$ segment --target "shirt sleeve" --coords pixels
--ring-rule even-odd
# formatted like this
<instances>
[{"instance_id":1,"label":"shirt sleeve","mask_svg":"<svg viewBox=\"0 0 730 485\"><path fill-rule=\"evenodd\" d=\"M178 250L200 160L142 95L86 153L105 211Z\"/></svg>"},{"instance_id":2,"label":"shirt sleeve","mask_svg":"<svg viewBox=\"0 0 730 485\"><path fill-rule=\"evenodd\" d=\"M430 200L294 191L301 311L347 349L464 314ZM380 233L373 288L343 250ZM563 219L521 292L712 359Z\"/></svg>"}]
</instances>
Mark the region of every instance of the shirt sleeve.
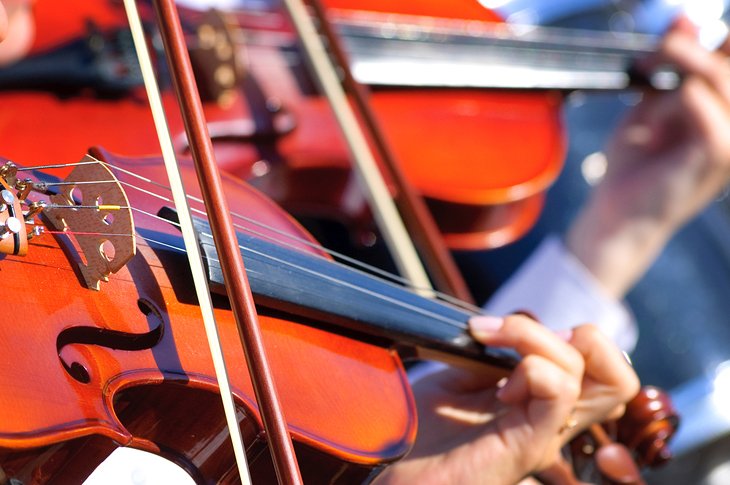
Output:
<instances>
[{"instance_id":1,"label":"shirt sleeve","mask_svg":"<svg viewBox=\"0 0 730 485\"><path fill-rule=\"evenodd\" d=\"M502 285L484 307L485 312L494 315L506 315L523 309L535 315L545 325L555 330L570 328L586 323L594 323L623 350L629 352L634 349L638 336L637 327L633 316L626 305L616 300L605 293L596 279L567 249L558 237L552 236L547 238L506 283Z\"/></svg>"}]
</instances>

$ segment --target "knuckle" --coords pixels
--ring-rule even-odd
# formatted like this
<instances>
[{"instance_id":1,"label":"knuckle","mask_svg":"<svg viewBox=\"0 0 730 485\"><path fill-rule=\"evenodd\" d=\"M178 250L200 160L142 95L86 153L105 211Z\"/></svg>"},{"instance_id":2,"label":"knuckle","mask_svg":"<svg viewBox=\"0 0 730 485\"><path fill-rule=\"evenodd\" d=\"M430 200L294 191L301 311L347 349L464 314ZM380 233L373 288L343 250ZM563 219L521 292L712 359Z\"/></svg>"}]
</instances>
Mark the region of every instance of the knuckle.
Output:
<instances>
[{"instance_id":1,"label":"knuckle","mask_svg":"<svg viewBox=\"0 0 730 485\"><path fill-rule=\"evenodd\" d=\"M585 361L582 355L575 349L571 347L565 356L572 373L579 376L583 376L585 372Z\"/></svg>"},{"instance_id":2,"label":"knuckle","mask_svg":"<svg viewBox=\"0 0 730 485\"><path fill-rule=\"evenodd\" d=\"M522 314L514 314L504 317L503 330L502 331L520 341L526 338L525 332L539 324L527 316Z\"/></svg>"},{"instance_id":3,"label":"knuckle","mask_svg":"<svg viewBox=\"0 0 730 485\"><path fill-rule=\"evenodd\" d=\"M582 385L579 379L564 379L560 382L562 386L561 393L572 401L577 401L581 395L582 389Z\"/></svg>"},{"instance_id":4,"label":"knuckle","mask_svg":"<svg viewBox=\"0 0 730 485\"><path fill-rule=\"evenodd\" d=\"M506 316L504 320L506 325L517 327L528 325L533 325L537 324L537 321L524 313L514 313Z\"/></svg>"},{"instance_id":5,"label":"knuckle","mask_svg":"<svg viewBox=\"0 0 730 485\"><path fill-rule=\"evenodd\" d=\"M613 408L606 416L607 421L608 420L615 420L620 418L625 414L626 410L626 405L622 403Z\"/></svg>"},{"instance_id":6,"label":"knuckle","mask_svg":"<svg viewBox=\"0 0 730 485\"><path fill-rule=\"evenodd\" d=\"M529 387L541 397L553 399L558 398L562 400L575 401L579 398L581 391L581 386L580 379L568 373L548 359L535 355L529 355L522 360L520 371L524 377Z\"/></svg>"},{"instance_id":7,"label":"knuckle","mask_svg":"<svg viewBox=\"0 0 730 485\"><path fill-rule=\"evenodd\" d=\"M597 339L602 337L602 333L600 329L595 324L591 323L586 323L577 327L576 330L581 332L585 334L586 338L593 340L593 339Z\"/></svg>"},{"instance_id":8,"label":"knuckle","mask_svg":"<svg viewBox=\"0 0 730 485\"><path fill-rule=\"evenodd\" d=\"M608 337L594 324L589 323L578 326L574 330L574 334L578 334L581 340L587 348L594 348L597 346L603 346L607 343Z\"/></svg>"}]
</instances>

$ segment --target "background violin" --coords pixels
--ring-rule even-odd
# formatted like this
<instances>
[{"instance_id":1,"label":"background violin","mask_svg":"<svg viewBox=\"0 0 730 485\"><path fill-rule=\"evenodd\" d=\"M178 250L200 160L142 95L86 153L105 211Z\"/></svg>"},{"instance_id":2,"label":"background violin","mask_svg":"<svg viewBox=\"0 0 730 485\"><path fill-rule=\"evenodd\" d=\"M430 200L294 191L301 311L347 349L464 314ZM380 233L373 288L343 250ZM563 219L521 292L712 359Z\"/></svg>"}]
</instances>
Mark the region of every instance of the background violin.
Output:
<instances>
[{"instance_id":1,"label":"background violin","mask_svg":"<svg viewBox=\"0 0 730 485\"><path fill-rule=\"evenodd\" d=\"M557 95L506 93L499 96L484 91L411 89L378 89L370 98L373 109L404 172L417 190L427 197L450 246L465 249L502 244L526 229L537 214L540 201L530 198L549 184L561 167L563 142L558 113L559 99ZM237 16L248 68L261 85L264 99L268 97L303 121L287 138L261 154L265 163L256 166L266 174L250 177L242 170L229 167L269 193L286 208L296 214L331 213L333 207L347 209L350 220L358 220L362 207L354 198L348 173L347 154L329 120L328 108L315 90L300 59L293 56L297 49L286 20L278 10L251 14L241 12ZM326 179L334 182L325 187L309 184L305 187L316 187L313 194L306 193L294 181L302 177L314 181ZM517 143L524 135L523 128L534 134L533 154L524 153L525 144ZM480 18L494 18L485 9ZM322 144L318 140L323 132L328 137ZM275 185L277 192L269 192L270 185Z\"/></svg>"},{"instance_id":2,"label":"background violin","mask_svg":"<svg viewBox=\"0 0 730 485\"><path fill-rule=\"evenodd\" d=\"M355 73L378 88L370 98L386 137L410 182L425 196L450 248L475 249L501 246L516 239L532 226L542 206L542 194L559 173L566 150L560 117L561 95L556 92L513 92L511 88L626 88L630 59L648 49L652 38L632 37L626 41L570 36L566 33L505 35L506 30L492 28L500 18L475 2L461 2L448 10L434 1L395 10L391 4L369 4L365 13L357 3L329 2L331 15L350 48ZM288 21L274 5L271 9L236 13L234 39L239 47L239 63L245 64L237 94L228 96L224 107L208 104L208 115L222 167L254 183L298 217L332 218L349 225L362 241L373 241L369 212L350 175L349 156L323 100L314 88L299 55ZM391 72L403 72L403 58L425 51L416 73L438 61L430 52L453 58L457 51L472 48L461 55L472 65L498 62L498 71L509 70L506 63L474 56L475 50L510 51L521 45L517 54L526 57L505 83L479 84L470 71L451 66L441 71L461 72L462 83L425 77L414 83L413 78L383 78ZM89 32L82 19L92 19L100 32L119 29L122 22L113 4L91 6L68 4L65 9L40 1L36 7L41 34L34 49L35 53ZM104 146L117 149L95 108L90 108L88 128ZM133 126L146 121L143 115L126 104L112 108ZM140 136L124 145L129 154L152 153ZM192 32L206 21L201 15L191 10L185 15ZM557 57L551 70L519 66ZM593 61L582 71L565 61L577 57ZM76 17L63 29L43 28L64 17ZM59 108L45 99L37 108L51 114ZM606 75L618 76L619 84L606 83ZM576 45L558 50L557 44L571 41ZM474 88L501 87L496 93ZM551 47L547 52L535 49L544 43ZM198 33L191 35L191 44L199 42ZM391 51L403 44L403 53ZM382 34L390 26L394 32ZM490 73L488 81L499 77Z\"/></svg>"},{"instance_id":3,"label":"background violin","mask_svg":"<svg viewBox=\"0 0 730 485\"><path fill-rule=\"evenodd\" d=\"M515 239L531 226L541 207L539 194L556 178L566 151L559 112L562 96L555 90L590 89L626 89L634 79L629 73L633 58L651 49L653 37L632 36L625 41L603 37L598 39L565 31L532 31L519 35L516 29L500 28L498 17L475 2L461 2L447 9L434 1L399 7L388 3L328 2L328 13L349 51L356 78L375 87L370 100L388 143L410 181L425 196L450 247L457 249L474 249L500 246ZM320 101L306 77L306 69L296 57L296 40L288 36L287 21L276 10L237 14L249 68L274 104L298 110ZM302 193L294 184L286 184L289 170L296 170L314 181L325 179L324 160L333 160L333 139L328 139L326 152L309 145L304 152L294 151L323 131L324 115L308 112L304 119L318 119L311 132L303 125L291 135L303 139L294 146L291 139L274 152L267 148L263 155L252 182L268 191L266 175L274 179L280 192L282 180L292 196L273 192L275 198L295 214L316 213L316 203L330 207L356 207L346 185L334 200L324 187L313 194ZM284 152L286 164L272 161ZM296 75L294 81L283 81L289 71ZM325 177L334 181L348 180L341 175ZM319 166L307 160L315 153ZM514 88L538 89L539 92L518 91ZM277 86L267 83L267 79L279 79Z\"/></svg>"},{"instance_id":4,"label":"background violin","mask_svg":"<svg viewBox=\"0 0 730 485\"><path fill-rule=\"evenodd\" d=\"M393 90L375 93L372 100L390 142L413 184L428 197L452 247L471 248L504 244L526 230L539 212L539 197L531 198L545 188L559 171L564 147L559 121L558 95L504 93L497 97L485 92L457 90L441 91ZM240 47L248 76L244 75L241 90L247 103L234 100L225 111L210 105L208 114L222 167L254 182L296 215L330 217L352 224L366 239L371 232L367 209L350 175L348 154L323 100L315 93L296 53L296 44L280 11L238 15L238 22L248 32ZM57 105L54 99L12 98L19 104L46 112L51 123L55 112L79 110L78 120L89 120L78 127L112 149L119 148L104 125L103 105L119 114L113 124L128 122L132 125L147 122L132 104L116 101L118 105L69 99ZM73 32L86 32L84 24L77 19L70 28L60 30L44 28L44 22L79 14L81 18L100 18L96 26L101 32L116 29L114 14L96 12L96 7L67 5L63 12L41 0L36 6L40 31L55 33L38 39L35 53L70 38ZM124 140L129 154L151 153L142 136ZM278 38L274 46L262 46L257 40L265 37ZM525 128L533 139L529 149L521 141ZM11 122L37 126L40 121L15 119ZM326 184L300 184L294 180L326 181ZM188 14L191 25L199 22L193 13ZM18 158L16 150L10 146L7 155ZM454 218L456 207L467 217ZM116 129L115 137L122 137L127 130ZM427 146L419 142L426 136L432 141ZM79 152L69 145L68 157ZM9 110L14 111L14 100L10 100ZM451 149L460 146L458 157ZM473 231L471 226L489 229ZM256 31L249 26L255 19Z\"/></svg>"}]
</instances>

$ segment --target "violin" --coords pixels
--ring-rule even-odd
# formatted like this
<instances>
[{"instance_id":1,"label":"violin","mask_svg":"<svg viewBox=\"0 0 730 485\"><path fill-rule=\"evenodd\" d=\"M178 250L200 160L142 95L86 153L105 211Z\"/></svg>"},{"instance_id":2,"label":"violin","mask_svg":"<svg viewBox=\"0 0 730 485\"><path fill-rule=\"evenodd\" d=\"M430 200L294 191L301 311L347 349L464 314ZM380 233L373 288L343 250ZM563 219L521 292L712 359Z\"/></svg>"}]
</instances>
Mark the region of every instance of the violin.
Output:
<instances>
[{"instance_id":1,"label":"violin","mask_svg":"<svg viewBox=\"0 0 730 485\"><path fill-rule=\"evenodd\" d=\"M129 220L117 212L82 209L102 199L106 205L121 202L110 194L109 183L59 186L64 191L52 200L66 200L67 209L58 216L73 235L74 219L67 214L80 211L116 236L92 235L92 246L102 239L112 242L103 251L82 253L84 235L76 235L79 246L64 243L62 234L40 236L27 241L27 255L9 255L1 261L15 293L29 287L36 305L23 327L29 331L45 327L52 335L28 360L25 351L30 334L10 327L3 340L14 362L13 371L3 375L5 389L13 388L12 381L20 376L29 384L23 392L5 394L11 410L3 417L2 448L9 449L36 448L95 434L146 450L169 453L178 446L177 437L134 437L116 414L126 388L159 384L211 391L215 388L209 353L198 345L205 340L195 299L187 284L189 277L178 260L182 242L173 220L166 222L154 214L166 203L153 196L165 191L137 176L156 180L162 175L158 160L136 163L95 152L116 170L127 170L120 181L137 187L121 205L134 208L138 251L117 274L108 276L108 282L97 282L99 292L83 288L94 284L96 266L122 261L131 243ZM361 474L376 458L379 447L388 461L405 452L415 430L414 418L393 412L393 406L407 411L413 408L401 364L386 350L304 325L302 334L286 323L282 313L262 317L267 345L292 350L301 345L302 354L280 351L273 366L280 387L297 391L284 398L291 429L301 428L303 443L320 442L319 451L350 456ZM302 232L296 224L257 193L228 178L227 191L239 207L247 207L260 216L267 215L268 230L255 226L257 232L280 238L277 231ZM242 428L255 427L251 385L242 366L232 365L234 392L240 405L249 409ZM327 388L339 381L372 388L380 397L376 403L364 403L357 392L352 394L352 414L343 415L338 390ZM236 348L236 331L225 303L220 301L216 310L230 363L242 362L241 348ZM322 379L318 372L304 371L300 358L316 366L342 368L341 376ZM15 453L2 460L6 473L32 481L22 471L6 464L20 460ZM70 175L88 181L99 180L105 165L95 164L92 174ZM383 413L382 430L370 420L377 408ZM49 410L41 396L51 396L59 406ZM352 438L336 438L342 428L352 430ZM73 263L67 252L86 257L84 262ZM181 451L178 462L198 462ZM325 362L338 354L348 362ZM322 426L311 421L318 416L329 424ZM40 296L51 289L55 295L47 300ZM376 353L371 365L361 358ZM294 246L309 248L306 244L294 242ZM80 165L75 170L81 173L87 165ZM214 415L220 411L214 406L209 412ZM211 441L217 430L208 430ZM53 187L53 181L46 181L45 187ZM27 301L28 295L17 298Z\"/></svg>"},{"instance_id":2,"label":"violin","mask_svg":"<svg viewBox=\"0 0 730 485\"><path fill-rule=\"evenodd\" d=\"M546 42L551 48L550 55L520 50L529 60L574 57L594 59L588 71L574 77L564 65L560 80L579 78L584 85L550 83L540 86L534 79L555 78L545 73L510 78L508 82L490 85L435 81L390 80L360 74L364 81L376 86L370 101L389 143L412 184L424 195L449 246L453 249L476 249L500 246L516 239L532 226L542 208L542 194L560 172L566 147L560 116L562 94L557 89L615 89L628 87L630 59L649 49L651 38L632 37L626 42L604 39L557 54L556 45L566 37L526 39L527 33L517 39L531 48ZM236 96L228 96L229 109L206 105L220 165L257 186L296 216L332 219L345 223L361 242L372 244L373 232L369 210L351 174L349 156L324 103L305 70L286 18L277 9L236 13L236 37L245 70ZM470 25L472 40L483 51L485 41L503 38L489 31L499 20L498 16L474 2L461 2L448 9L431 1L393 11L392 3L370 3L366 11L356 2L328 2L333 19L351 48L355 74L370 62L363 52L379 54L394 50L373 33L393 24L392 42L407 45L417 43L407 33L438 47L410 46L405 49L433 51L468 48L465 32ZM61 13L55 4L41 1L35 10L40 14L39 24L74 13L77 18L64 29L43 28L35 52L84 32L80 19L93 18L101 31L119 28L119 15L109 6L66 5ZM142 137L117 145L106 128L94 121L88 122L96 140L111 149L131 154L153 154L149 146L134 149ZM135 125L146 121L143 115L127 108L123 120ZM209 25L198 12L185 10L189 25ZM51 102L43 102L36 108L51 114L59 108ZM607 73L624 80L624 84L605 85ZM500 49L514 48L515 38L511 37L496 46ZM539 92L517 91L513 88L554 88ZM65 156L72 157L85 147L73 146ZM453 146L460 146L459 155L454 157ZM478 87L502 88L485 92ZM93 110L89 119L101 116ZM378 75L391 71L378 68ZM180 152L187 148L181 140Z\"/></svg>"},{"instance_id":3,"label":"violin","mask_svg":"<svg viewBox=\"0 0 730 485\"><path fill-rule=\"evenodd\" d=\"M76 453L93 448L100 461L115 443L157 453L178 463L200 480L235 475L229 445L218 438L224 429L218 402L211 396L217 392L210 353L199 345L205 339L198 309L181 256L184 251L175 213L167 189L154 181L164 176L159 159L129 159L95 148L83 161L45 169L5 164L1 172L7 206L0 218L6 230L0 267L6 275L7 289L16 301L32 301L21 326L7 325L3 331L3 354L13 363L1 374L7 410L0 421L0 462L6 474L32 484L67 476L72 463L77 474L89 473L99 461L82 464ZM391 349L394 344L402 357L437 357L486 366L498 380L516 361L512 351L484 348L470 339L465 326L473 311L423 297L391 283L330 261L291 218L243 182L224 177L226 191L237 211L234 217L258 309L272 365L305 480L328 481L336 477L345 484L363 480L377 468L406 454L415 435L415 408L401 360ZM274 473L260 433L260 417L243 361L211 233L195 188L191 194L211 285L226 358L232 370L232 387L249 450L253 480L270 483ZM27 343L41 328L44 335L29 358ZM31 230L14 232L10 219L19 219ZM187 183L195 176L187 163L182 169ZM175 421L167 419L166 405L174 408ZM643 446L656 435L636 440ZM47 174L69 172L65 179ZM320 369L329 369L324 380Z\"/></svg>"},{"instance_id":4,"label":"violin","mask_svg":"<svg viewBox=\"0 0 730 485\"><path fill-rule=\"evenodd\" d=\"M379 89L372 97L373 107L404 170L418 191L425 195L450 247L463 249L499 246L516 238L531 226L539 213L541 193L557 175L561 167L565 148L559 114L560 96L555 93L491 93L478 90ZM280 11L236 14L238 54L245 67L236 96L229 97L226 109L214 103L206 103L207 116L221 167L250 181L296 215L334 219L346 223L363 242L372 237L371 215L351 173L349 155L323 99L315 91L304 69L290 27ZM106 100L66 97L62 101L36 93L13 93L7 101L8 110L48 112L49 124L57 112L78 111L79 129L108 148L131 155L154 154L154 141L143 136L119 140L129 130L113 129L123 123L133 126L148 122L131 78L115 99ZM34 7L40 35L32 52L37 55L89 33L88 20L93 19L93 38L121 28L119 9L106 2L92 6L75 0L61 8L56 2L40 1ZM198 12L183 11L192 31L209 24ZM58 156L71 158L87 147L67 140L68 151ZM529 148L521 142L527 128L534 141ZM5 154L16 158L23 153L11 146ZM71 18L62 28L56 28L57 18ZM177 120L172 119L173 133L182 133ZM258 42L267 36L276 39L274 45ZM452 146L461 146L459 159L453 157ZM120 114L113 120L105 117L107 111ZM28 75L14 85L29 85ZM13 120L34 126L38 120ZM190 36L191 45L199 41L197 32ZM419 143L428 132L429 145ZM187 148L182 140L179 149L183 153ZM300 180L313 180L313 184L301 184ZM108 69L130 69L113 65Z\"/></svg>"},{"instance_id":5,"label":"violin","mask_svg":"<svg viewBox=\"0 0 730 485\"><path fill-rule=\"evenodd\" d=\"M636 36L624 42L602 38L559 48L559 42L571 40L567 34L507 36L498 16L475 2L460 2L445 6L436 1L397 6L389 2L362 2L327 1L328 15L347 48L355 77L373 88L369 100L386 139L407 178L425 198L450 248L455 249L481 249L501 246L523 235L533 224L542 207L542 195L559 173L565 154L565 140L560 113L564 92L575 89L627 89L635 80L630 69L632 60L650 49L652 39ZM327 112L300 58L286 18L276 9L235 14L248 73L261 84L255 103L267 99L311 125L301 124L278 143L261 144L261 159L254 168L249 164L234 172L266 191L291 212L308 217L318 213L351 221L367 220L360 202L353 195L348 176L348 154L337 143L327 122ZM499 61L482 52L507 52ZM303 176L314 183L301 186L295 182ZM346 215L333 213L333 208L347 208ZM534 66L536 59L550 64L546 67ZM328 133L325 143L319 143L320 133ZM586 69L576 59L589 63ZM499 75L504 69L512 75ZM546 43L545 51L536 49ZM327 179L328 185L316 183Z\"/></svg>"},{"instance_id":6,"label":"violin","mask_svg":"<svg viewBox=\"0 0 730 485\"><path fill-rule=\"evenodd\" d=\"M541 208L541 193L555 179L562 165L565 147L559 112L560 96L556 93L498 93L468 89L378 88L369 99L388 142L408 179L426 199L449 246L454 249L494 248L513 240L530 228ZM363 201L352 188L349 154L337 135L327 108L306 72L287 21L279 11L236 13L236 22L243 31L239 36L247 73L260 85L257 103L267 99L297 120L296 129L268 144L260 144L261 157L258 163L227 168L273 196L275 200L292 213L303 216L321 215L339 220L354 221L351 226L365 238L370 230L360 222L370 219ZM519 143L529 132L532 144ZM301 179L310 180L313 184L298 184ZM485 9L481 15L492 18ZM458 157L452 150L459 146Z\"/></svg>"}]
</instances>

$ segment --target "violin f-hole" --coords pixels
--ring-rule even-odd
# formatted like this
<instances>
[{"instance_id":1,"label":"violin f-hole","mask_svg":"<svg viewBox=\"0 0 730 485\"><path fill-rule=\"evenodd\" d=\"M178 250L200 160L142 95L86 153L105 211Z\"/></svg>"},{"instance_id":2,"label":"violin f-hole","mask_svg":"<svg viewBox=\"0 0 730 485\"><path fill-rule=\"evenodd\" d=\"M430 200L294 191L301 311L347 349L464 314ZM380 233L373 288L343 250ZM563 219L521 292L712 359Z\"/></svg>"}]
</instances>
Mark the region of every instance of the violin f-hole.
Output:
<instances>
[{"instance_id":1,"label":"violin f-hole","mask_svg":"<svg viewBox=\"0 0 730 485\"><path fill-rule=\"evenodd\" d=\"M164 320L161 313L152 302L142 298L137 301L139 310L146 318L151 327L151 331L138 334L89 326L69 327L58 334L56 346L60 362L68 374L77 381L83 384L91 383L91 375L87 367L77 361L67 362L62 355L63 348L75 344L100 346L115 350L138 351L151 349L162 340L164 333Z\"/></svg>"}]
</instances>

